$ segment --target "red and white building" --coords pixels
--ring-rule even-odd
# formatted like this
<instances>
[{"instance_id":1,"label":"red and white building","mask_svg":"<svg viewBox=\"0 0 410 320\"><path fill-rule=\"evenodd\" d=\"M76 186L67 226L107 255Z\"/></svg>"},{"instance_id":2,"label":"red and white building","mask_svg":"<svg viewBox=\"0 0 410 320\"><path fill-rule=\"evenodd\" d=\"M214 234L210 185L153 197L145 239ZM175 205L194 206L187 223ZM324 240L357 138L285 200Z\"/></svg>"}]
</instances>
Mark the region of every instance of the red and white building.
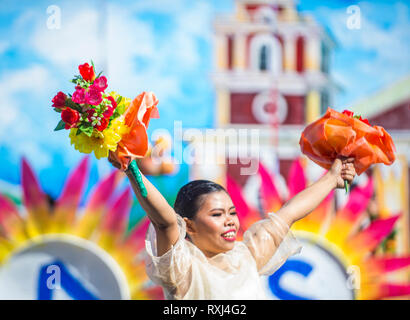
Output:
<instances>
[{"instance_id":1,"label":"red and white building","mask_svg":"<svg viewBox=\"0 0 410 320\"><path fill-rule=\"evenodd\" d=\"M219 134L226 133L229 137L241 131L242 140L238 137L229 141L229 150L258 157L268 167L286 177L290 165L294 158L300 155L299 138L304 126L318 117L327 107L332 105L334 93L338 89L333 83L329 76L330 55L335 45L332 39L321 26L308 16L302 16L297 10L295 0L235 0L235 13L225 17L219 17L214 21L215 41L215 69L213 75L216 95L215 114L215 128L219 129ZM198 155L206 154L209 160L214 155L219 161L216 165L205 161L198 161L192 165L192 178L206 178L222 182L227 173L240 184L245 185L251 174L241 174L240 169L249 165L234 160L235 152L225 155L218 153L218 147L213 148L211 137L207 136L208 145L203 143L205 135L198 139L192 139ZM258 134L258 139L251 139L254 134Z\"/></svg>"}]
</instances>

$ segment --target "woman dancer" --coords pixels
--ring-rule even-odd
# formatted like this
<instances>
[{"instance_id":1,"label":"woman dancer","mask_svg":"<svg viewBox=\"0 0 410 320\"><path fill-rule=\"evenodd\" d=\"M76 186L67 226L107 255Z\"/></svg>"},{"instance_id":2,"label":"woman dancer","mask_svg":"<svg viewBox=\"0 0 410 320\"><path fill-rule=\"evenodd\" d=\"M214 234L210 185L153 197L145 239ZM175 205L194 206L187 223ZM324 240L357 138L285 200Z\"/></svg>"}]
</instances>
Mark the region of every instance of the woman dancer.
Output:
<instances>
[{"instance_id":1,"label":"woman dancer","mask_svg":"<svg viewBox=\"0 0 410 320\"><path fill-rule=\"evenodd\" d=\"M222 186L207 180L195 180L182 187L179 191L173 209L156 188L143 176L143 181L148 193L147 197L143 197L132 174L125 170L138 200L151 222L146 239L146 249L147 253L146 270L152 281L163 288L166 299L266 299L260 276L273 274L286 260L290 256L300 251L300 246L289 230L292 224L314 210L334 188L344 188L344 179L350 184L356 174L353 164L354 158L336 159L331 168L324 176L288 201L275 213L269 213L267 218L254 223L243 235L243 241L236 241L239 224L234 205L228 193ZM117 168L121 167L110 154L109 161Z\"/></svg>"}]
</instances>

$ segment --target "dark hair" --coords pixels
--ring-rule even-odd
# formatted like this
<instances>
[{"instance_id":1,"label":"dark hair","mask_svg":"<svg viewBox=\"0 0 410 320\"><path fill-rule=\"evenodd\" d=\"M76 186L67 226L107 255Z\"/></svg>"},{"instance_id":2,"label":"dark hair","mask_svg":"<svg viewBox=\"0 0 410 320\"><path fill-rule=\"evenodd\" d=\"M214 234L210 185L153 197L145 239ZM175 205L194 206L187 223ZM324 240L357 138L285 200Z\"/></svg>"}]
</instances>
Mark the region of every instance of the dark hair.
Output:
<instances>
[{"instance_id":1,"label":"dark hair","mask_svg":"<svg viewBox=\"0 0 410 320\"><path fill-rule=\"evenodd\" d=\"M202 196L210 193L215 192L223 191L227 193L227 191L220 185L211 181L205 180L195 180L188 183L181 188L178 193L174 205L174 209L176 213L183 217L187 217L189 219L194 219L198 211L202 204L203 198Z\"/></svg>"}]
</instances>

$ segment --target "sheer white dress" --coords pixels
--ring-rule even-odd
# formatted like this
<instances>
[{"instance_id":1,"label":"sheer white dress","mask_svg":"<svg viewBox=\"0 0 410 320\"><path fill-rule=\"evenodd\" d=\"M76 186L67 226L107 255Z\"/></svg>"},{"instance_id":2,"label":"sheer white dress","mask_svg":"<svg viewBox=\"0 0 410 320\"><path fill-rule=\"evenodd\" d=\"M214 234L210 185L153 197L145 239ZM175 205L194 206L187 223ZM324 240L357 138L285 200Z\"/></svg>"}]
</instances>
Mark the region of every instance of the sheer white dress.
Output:
<instances>
[{"instance_id":1,"label":"sheer white dress","mask_svg":"<svg viewBox=\"0 0 410 320\"><path fill-rule=\"evenodd\" d=\"M186 233L186 225L183 219L177 214L180 233L179 238L175 245L162 256L157 256L155 228L151 224L148 230L146 238L146 271L151 280L162 287L166 299L210 300L217 299L229 300L234 299L243 300L266 299L260 275L271 275L292 255L300 252L301 248L300 244L289 230L288 225L274 213L269 213L267 218L253 224L243 235L243 241L236 241L233 249L225 253L221 253L211 258L207 258L193 243L185 239Z\"/></svg>"}]
</instances>

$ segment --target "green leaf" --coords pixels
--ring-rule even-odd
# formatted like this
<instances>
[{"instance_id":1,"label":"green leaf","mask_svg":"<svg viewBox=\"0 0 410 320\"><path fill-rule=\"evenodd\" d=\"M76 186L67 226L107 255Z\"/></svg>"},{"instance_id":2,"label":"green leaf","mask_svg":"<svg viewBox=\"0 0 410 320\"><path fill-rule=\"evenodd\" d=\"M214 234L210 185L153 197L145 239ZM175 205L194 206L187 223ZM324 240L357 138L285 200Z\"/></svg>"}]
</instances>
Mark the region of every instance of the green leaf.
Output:
<instances>
[{"instance_id":1,"label":"green leaf","mask_svg":"<svg viewBox=\"0 0 410 320\"><path fill-rule=\"evenodd\" d=\"M83 81L82 77L80 75L76 75L71 81L73 83L77 85L81 85Z\"/></svg>"},{"instance_id":2,"label":"green leaf","mask_svg":"<svg viewBox=\"0 0 410 320\"><path fill-rule=\"evenodd\" d=\"M113 119L114 119L120 116L121 114L116 110L118 110L118 106L114 111L112 116L110 117Z\"/></svg>"},{"instance_id":3,"label":"green leaf","mask_svg":"<svg viewBox=\"0 0 410 320\"><path fill-rule=\"evenodd\" d=\"M83 124L81 125L80 125L78 129L89 137L91 137L91 136L93 132L93 127L89 124Z\"/></svg>"},{"instance_id":4,"label":"green leaf","mask_svg":"<svg viewBox=\"0 0 410 320\"><path fill-rule=\"evenodd\" d=\"M103 71L100 71L98 75L97 74L96 79L99 78Z\"/></svg>"},{"instance_id":5,"label":"green leaf","mask_svg":"<svg viewBox=\"0 0 410 320\"><path fill-rule=\"evenodd\" d=\"M57 108L53 108L54 110L55 111L59 113L63 112L60 110L62 109Z\"/></svg>"},{"instance_id":6,"label":"green leaf","mask_svg":"<svg viewBox=\"0 0 410 320\"><path fill-rule=\"evenodd\" d=\"M65 129L65 122L63 120L59 120L61 121L59 122L54 130L54 131L58 131L64 129Z\"/></svg>"},{"instance_id":7,"label":"green leaf","mask_svg":"<svg viewBox=\"0 0 410 320\"><path fill-rule=\"evenodd\" d=\"M76 136L82 133L82 131L77 128L76 135Z\"/></svg>"},{"instance_id":8,"label":"green leaf","mask_svg":"<svg viewBox=\"0 0 410 320\"><path fill-rule=\"evenodd\" d=\"M80 112L82 112L82 110L81 106L74 102L73 102L71 98L66 100L65 105L71 108L72 109L76 110Z\"/></svg>"},{"instance_id":9,"label":"green leaf","mask_svg":"<svg viewBox=\"0 0 410 320\"><path fill-rule=\"evenodd\" d=\"M119 96L116 100L117 105L119 105L122 100L122 96Z\"/></svg>"}]
</instances>

